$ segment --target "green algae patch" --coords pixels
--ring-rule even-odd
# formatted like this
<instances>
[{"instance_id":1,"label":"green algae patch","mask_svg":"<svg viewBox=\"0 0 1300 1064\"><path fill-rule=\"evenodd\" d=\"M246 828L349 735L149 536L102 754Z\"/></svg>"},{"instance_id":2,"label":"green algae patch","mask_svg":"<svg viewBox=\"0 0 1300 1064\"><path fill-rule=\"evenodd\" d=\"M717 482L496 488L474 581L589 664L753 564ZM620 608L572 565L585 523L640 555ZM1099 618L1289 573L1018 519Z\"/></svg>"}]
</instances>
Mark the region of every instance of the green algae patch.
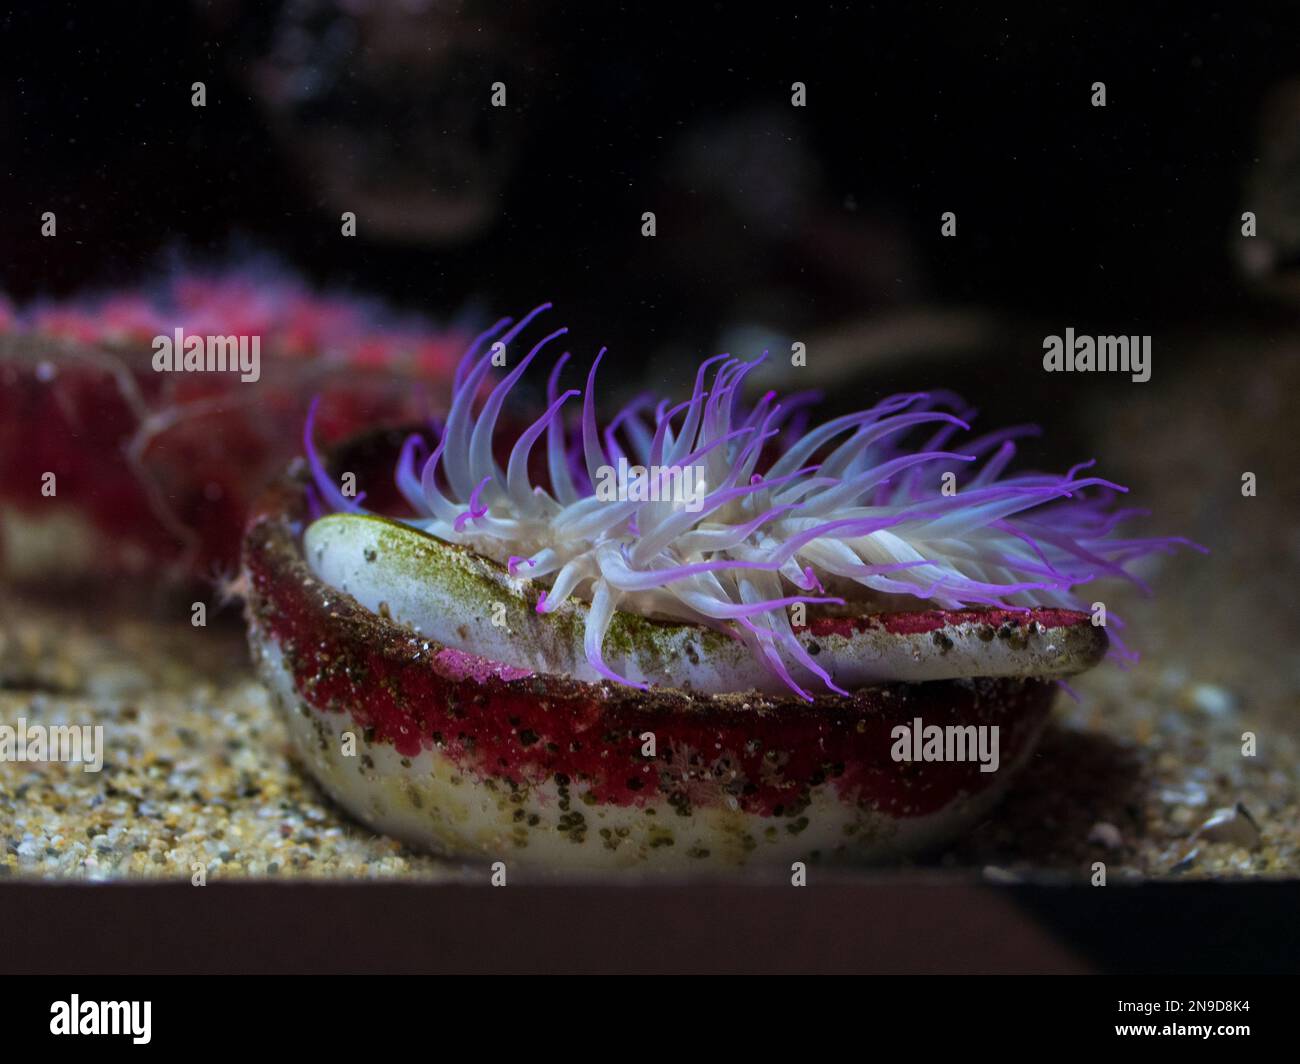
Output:
<instances>
[{"instance_id":1,"label":"green algae patch","mask_svg":"<svg viewBox=\"0 0 1300 1064\"><path fill-rule=\"evenodd\" d=\"M573 598L544 615L535 609L546 584L510 574L504 566L465 547L452 544L404 523L373 515L332 514L315 521L303 535L307 558L322 579L358 597L366 606L405 624L426 613L437 616L437 640L491 656L478 642L486 633L508 638L519 659L510 663L551 672L572 672L583 658L583 641L589 605ZM647 676L668 675L684 664L697 667L703 660L739 658L742 645L724 633L704 627L667 622L620 610L612 619L602 646L606 656L634 661ZM497 632L484 633L485 619ZM429 631L428 624L415 624L416 630Z\"/></svg>"}]
</instances>

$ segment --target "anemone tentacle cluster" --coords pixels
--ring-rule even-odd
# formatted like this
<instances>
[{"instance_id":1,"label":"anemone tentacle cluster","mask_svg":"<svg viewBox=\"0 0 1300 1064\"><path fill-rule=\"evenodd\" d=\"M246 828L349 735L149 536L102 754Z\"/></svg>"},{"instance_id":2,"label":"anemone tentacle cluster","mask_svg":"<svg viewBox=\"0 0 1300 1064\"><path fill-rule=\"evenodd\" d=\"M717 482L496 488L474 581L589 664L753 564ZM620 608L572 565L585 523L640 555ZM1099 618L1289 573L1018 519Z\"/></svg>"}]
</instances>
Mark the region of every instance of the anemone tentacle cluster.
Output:
<instances>
[{"instance_id":1,"label":"anemone tentacle cluster","mask_svg":"<svg viewBox=\"0 0 1300 1064\"><path fill-rule=\"evenodd\" d=\"M509 394L541 352L567 332L563 327L542 338L494 385L489 378L495 360L549 304L544 304L516 323L504 318L476 338L457 369L449 411L430 454L419 435L407 439L396 469L397 486L416 514L406 522L447 542L463 545L545 585L536 610L548 613L573 596L588 603L584 651L594 670L618 683L634 683L608 669L601 654L604 637L616 609L707 626L740 638L760 661L803 699L813 678L844 694L795 635L788 607L840 605L861 596L878 609L1048 606L1081 610L1080 587L1110 576L1141 583L1127 568L1135 560L1188 542L1178 537L1124 538L1115 529L1140 511L1113 507L1122 486L1086 473L1092 461L1061 474L1007 473L1019 438L1038 432L1034 425L1002 429L948 450L973 414L956 396L941 392L889 395L868 409L803 428L804 395L782 400L770 391L750 406L743 399L746 379L760 363L718 355L700 364L689 399L679 403L639 396L601 428L597 424L595 383L604 348L593 362L584 390L558 388L568 352L556 359L547 381L547 409L515 439L503 470L494 445L498 421ZM703 496L689 507L660 493L610 500L594 486L622 459L650 472L695 469ZM318 492L336 510L357 510L360 500L343 496L314 451L310 417L305 441ZM544 436L546 483L533 483L529 458ZM944 493L944 475L963 464L970 471L955 492ZM581 398L578 432L565 425L564 407ZM910 450L902 442L918 429L929 437Z\"/></svg>"}]
</instances>

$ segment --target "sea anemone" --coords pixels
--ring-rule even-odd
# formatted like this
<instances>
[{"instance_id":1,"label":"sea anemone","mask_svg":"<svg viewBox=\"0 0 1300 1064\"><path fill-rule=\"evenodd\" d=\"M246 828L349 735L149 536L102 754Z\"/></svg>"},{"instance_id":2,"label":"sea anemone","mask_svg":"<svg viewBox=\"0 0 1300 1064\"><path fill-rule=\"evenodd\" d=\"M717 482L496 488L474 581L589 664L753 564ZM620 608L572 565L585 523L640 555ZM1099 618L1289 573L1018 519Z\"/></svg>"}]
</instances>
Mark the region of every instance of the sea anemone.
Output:
<instances>
[{"instance_id":1,"label":"sea anemone","mask_svg":"<svg viewBox=\"0 0 1300 1064\"><path fill-rule=\"evenodd\" d=\"M567 611L581 619L581 655L532 655L516 633L470 647L506 665L550 670L587 682L603 679L639 688L661 683L707 692L787 689L807 701L818 686L840 695L863 683L937 678L859 643L823 655L805 627L808 611L886 614L914 610L1088 611L1081 589L1099 580L1118 577L1143 586L1129 568L1139 559L1189 542L1178 537L1130 538L1117 534L1118 525L1142 511L1114 508L1122 486L1086 473L1094 462L1080 463L1063 474L1007 473L1019 438L1037 433L1033 425L1002 429L957 445L973 414L951 393L909 393L886 397L865 410L806 427L807 395L782 400L771 391L747 405L745 382L760 363L719 355L702 362L684 402L638 396L601 428L597 421L596 378L605 350L596 355L583 389L559 390L568 351L555 360L547 382L546 409L514 439L502 469L497 426L510 393L540 354L568 331L561 327L538 340L521 358L501 358L549 303L516 322L503 318L475 339L456 371L449 411L430 448L421 434L408 437L397 461L395 484L413 512L401 522L488 563L507 592L531 582L538 616ZM670 622L685 631L716 630L743 645L749 661L686 670L679 643L664 650L674 663L607 647L611 626L624 614ZM336 511L358 513L364 498L344 495L313 448L313 409L304 434L318 499ZM427 622L421 630L454 644L447 602L407 609ZM950 660L947 675L988 675L998 670L978 647L966 669ZM546 476L534 483L532 454L544 437ZM580 429L565 427L564 408L581 398ZM489 375L502 362L513 364L495 384ZM903 446L917 432L926 436L914 449ZM1131 657L1112 635L1112 652ZM1054 674L1040 658L1035 674Z\"/></svg>"}]
</instances>

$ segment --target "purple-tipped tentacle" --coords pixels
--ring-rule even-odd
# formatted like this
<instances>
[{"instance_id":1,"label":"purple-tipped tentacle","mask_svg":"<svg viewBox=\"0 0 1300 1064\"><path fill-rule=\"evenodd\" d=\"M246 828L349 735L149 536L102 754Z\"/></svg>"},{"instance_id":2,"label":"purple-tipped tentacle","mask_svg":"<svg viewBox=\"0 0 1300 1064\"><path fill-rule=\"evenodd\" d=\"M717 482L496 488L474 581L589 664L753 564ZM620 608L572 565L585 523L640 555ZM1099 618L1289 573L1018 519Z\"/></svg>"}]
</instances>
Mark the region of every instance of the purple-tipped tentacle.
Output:
<instances>
[{"instance_id":1,"label":"purple-tipped tentacle","mask_svg":"<svg viewBox=\"0 0 1300 1064\"><path fill-rule=\"evenodd\" d=\"M562 419L556 418L550 424L547 431L547 468L552 493L561 504L567 506L578 500L580 494L573 480L564 423ZM559 376L570 357L570 352L564 352L556 362L548 379L547 388L547 404L554 404L557 397Z\"/></svg>"},{"instance_id":2,"label":"purple-tipped tentacle","mask_svg":"<svg viewBox=\"0 0 1300 1064\"><path fill-rule=\"evenodd\" d=\"M419 477L415 470L418 452L424 445L423 438L417 434L411 434L406 438L401 449L395 471L395 480L400 493L417 515L423 516L429 513L427 501L422 490Z\"/></svg>"},{"instance_id":3,"label":"purple-tipped tentacle","mask_svg":"<svg viewBox=\"0 0 1300 1064\"><path fill-rule=\"evenodd\" d=\"M542 339L520 361L493 389L476 419L470 439L469 465L474 474L481 478L487 476L499 481L500 474L492 453L492 443L499 414L510 391L545 345L568 332L567 328L561 327ZM505 490L505 483L500 483L501 490Z\"/></svg>"},{"instance_id":4,"label":"purple-tipped tentacle","mask_svg":"<svg viewBox=\"0 0 1300 1064\"><path fill-rule=\"evenodd\" d=\"M709 367L719 362L725 362L730 356L721 353L705 360L698 366L691 398L685 406L687 414L678 438L683 448L689 448L696 438L703 413L703 403L708 394L705 388L706 375ZM660 462L660 458L652 458L656 462ZM658 420L667 420L661 415ZM669 462L678 460L670 457Z\"/></svg>"},{"instance_id":5,"label":"purple-tipped tentacle","mask_svg":"<svg viewBox=\"0 0 1300 1064\"><path fill-rule=\"evenodd\" d=\"M520 437L512 449L507 464L507 493L514 505L526 505L533 492L528 479L528 463L534 445L544 432L549 432L560 416L561 409L567 400L582 393L575 389L570 389L552 401L544 414L533 423Z\"/></svg>"},{"instance_id":6,"label":"purple-tipped tentacle","mask_svg":"<svg viewBox=\"0 0 1300 1064\"><path fill-rule=\"evenodd\" d=\"M603 661L602 644L620 596L612 590L606 581L596 581L584 632L584 651L589 664L601 675L615 682L646 691L649 685L629 680L613 672Z\"/></svg>"},{"instance_id":7,"label":"purple-tipped tentacle","mask_svg":"<svg viewBox=\"0 0 1300 1064\"><path fill-rule=\"evenodd\" d=\"M482 503L481 496L485 488L493 479L489 476L485 476L471 494L468 509L457 516L453 524L454 530L458 532L463 532L468 522L487 516L488 507Z\"/></svg>"},{"instance_id":8,"label":"purple-tipped tentacle","mask_svg":"<svg viewBox=\"0 0 1300 1064\"><path fill-rule=\"evenodd\" d=\"M586 389L583 399L582 424L582 440L587 473L593 485L597 482L600 468L609 465L609 460L602 450L595 415L595 379L597 371L607 349L602 347L595 358L588 375Z\"/></svg>"},{"instance_id":9,"label":"purple-tipped tentacle","mask_svg":"<svg viewBox=\"0 0 1300 1064\"><path fill-rule=\"evenodd\" d=\"M304 447L315 486L322 501L332 507L334 511L351 512L360 512L364 494L353 497L345 496L326 471L315 446L314 439L315 420L321 398L317 395L311 401L304 427L303 438Z\"/></svg>"},{"instance_id":10,"label":"purple-tipped tentacle","mask_svg":"<svg viewBox=\"0 0 1300 1064\"><path fill-rule=\"evenodd\" d=\"M453 380L453 393L459 391L466 375L475 362L483 344L495 337L500 331L511 324L512 319L508 317L503 317L487 329L475 337L457 364Z\"/></svg>"}]
</instances>

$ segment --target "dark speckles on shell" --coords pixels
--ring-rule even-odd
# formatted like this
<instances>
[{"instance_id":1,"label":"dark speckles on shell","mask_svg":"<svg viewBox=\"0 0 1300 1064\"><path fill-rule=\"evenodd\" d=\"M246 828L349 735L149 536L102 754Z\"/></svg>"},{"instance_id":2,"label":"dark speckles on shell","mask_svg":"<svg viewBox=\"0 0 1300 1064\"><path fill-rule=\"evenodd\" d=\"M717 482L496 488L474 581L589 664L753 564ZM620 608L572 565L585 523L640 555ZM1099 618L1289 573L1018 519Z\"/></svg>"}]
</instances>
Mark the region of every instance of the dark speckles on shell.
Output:
<instances>
[{"instance_id":1,"label":"dark speckles on shell","mask_svg":"<svg viewBox=\"0 0 1300 1064\"><path fill-rule=\"evenodd\" d=\"M1000 625L997 631L997 637L1008 642L1014 648L1020 650L1028 646L1030 635L1034 633L1030 627L1019 625L1008 621Z\"/></svg>"}]
</instances>

